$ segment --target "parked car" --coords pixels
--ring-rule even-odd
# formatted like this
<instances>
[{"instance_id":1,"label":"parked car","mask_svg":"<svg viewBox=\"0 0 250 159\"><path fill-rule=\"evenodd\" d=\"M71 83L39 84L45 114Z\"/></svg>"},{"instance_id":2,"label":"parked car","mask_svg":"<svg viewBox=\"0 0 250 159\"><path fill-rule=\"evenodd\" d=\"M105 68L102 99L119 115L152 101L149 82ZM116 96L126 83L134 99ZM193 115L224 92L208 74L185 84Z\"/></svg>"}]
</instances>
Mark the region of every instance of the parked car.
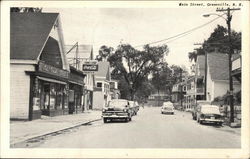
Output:
<instances>
[{"instance_id":1,"label":"parked car","mask_svg":"<svg viewBox=\"0 0 250 159\"><path fill-rule=\"evenodd\" d=\"M211 103L209 101L203 100L198 100L196 103L196 104L193 109L192 112L192 116L193 120L197 120L197 108L201 106L202 105L207 105L205 104L209 105Z\"/></svg>"},{"instance_id":2,"label":"parked car","mask_svg":"<svg viewBox=\"0 0 250 159\"><path fill-rule=\"evenodd\" d=\"M102 116L104 123L106 123L110 120L111 121L115 119L122 119L128 122L132 120L132 110L131 108L128 100L120 99L116 99L109 101L106 107L104 107L102 112Z\"/></svg>"},{"instance_id":3,"label":"parked car","mask_svg":"<svg viewBox=\"0 0 250 159\"><path fill-rule=\"evenodd\" d=\"M138 114L137 113L139 110L139 106L138 102L134 101L129 101L129 104L132 110L132 114L133 116Z\"/></svg>"},{"instance_id":4,"label":"parked car","mask_svg":"<svg viewBox=\"0 0 250 159\"><path fill-rule=\"evenodd\" d=\"M174 114L174 108L173 103L169 102L164 102L162 107L161 108L161 113L164 114Z\"/></svg>"},{"instance_id":5,"label":"parked car","mask_svg":"<svg viewBox=\"0 0 250 159\"><path fill-rule=\"evenodd\" d=\"M208 123L214 123L220 125L222 125L223 121L223 118L220 112L220 110L218 106L214 105L202 105L197 107L197 122L201 123L199 124Z\"/></svg>"}]
</instances>

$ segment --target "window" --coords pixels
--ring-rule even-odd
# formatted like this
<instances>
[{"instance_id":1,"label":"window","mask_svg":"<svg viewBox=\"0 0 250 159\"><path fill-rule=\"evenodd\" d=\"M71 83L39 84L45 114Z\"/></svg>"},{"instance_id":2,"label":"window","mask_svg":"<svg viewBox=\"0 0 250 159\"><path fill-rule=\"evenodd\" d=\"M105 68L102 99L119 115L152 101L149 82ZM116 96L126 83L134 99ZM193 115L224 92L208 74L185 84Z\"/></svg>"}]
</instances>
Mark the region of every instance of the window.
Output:
<instances>
[{"instance_id":1,"label":"window","mask_svg":"<svg viewBox=\"0 0 250 159\"><path fill-rule=\"evenodd\" d=\"M102 83L101 82L97 82L97 87L101 87L100 88L102 87Z\"/></svg>"}]
</instances>

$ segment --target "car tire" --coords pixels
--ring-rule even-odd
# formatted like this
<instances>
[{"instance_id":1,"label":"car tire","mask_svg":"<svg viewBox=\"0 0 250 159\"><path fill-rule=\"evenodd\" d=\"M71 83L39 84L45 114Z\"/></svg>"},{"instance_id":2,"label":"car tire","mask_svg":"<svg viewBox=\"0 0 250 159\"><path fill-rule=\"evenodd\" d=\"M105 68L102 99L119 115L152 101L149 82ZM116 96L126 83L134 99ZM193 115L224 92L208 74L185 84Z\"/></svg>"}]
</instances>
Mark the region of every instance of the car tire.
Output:
<instances>
[{"instance_id":1,"label":"car tire","mask_svg":"<svg viewBox=\"0 0 250 159\"><path fill-rule=\"evenodd\" d=\"M108 119L107 118L103 118L103 122L106 123L108 122Z\"/></svg>"},{"instance_id":2,"label":"car tire","mask_svg":"<svg viewBox=\"0 0 250 159\"><path fill-rule=\"evenodd\" d=\"M203 121L199 120L199 122L202 126L203 122Z\"/></svg>"}]
</instances>

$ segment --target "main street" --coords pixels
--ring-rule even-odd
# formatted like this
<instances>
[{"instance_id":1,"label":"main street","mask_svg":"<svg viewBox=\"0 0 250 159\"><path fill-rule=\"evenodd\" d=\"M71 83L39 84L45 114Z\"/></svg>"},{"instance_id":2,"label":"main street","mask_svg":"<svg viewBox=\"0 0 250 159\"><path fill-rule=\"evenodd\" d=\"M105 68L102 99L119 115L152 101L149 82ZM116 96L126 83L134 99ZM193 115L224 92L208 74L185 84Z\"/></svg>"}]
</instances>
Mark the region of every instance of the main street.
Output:
<instances>
[{"instance_id":1,"label":"main street","mask_svg":"<svg viewBox=\"0 0 250 159\"><path fill-rule=\"evenodd\" d=\"M176 111L174 115L161 115L159 107L146 107L140 109L137 116L134 116L131 122L116 122L104 123L101 121L94 122L89 125L76 128L64 133L54 136L48 137L43 140L28 144L28 147L51 148L240 148L240 133L226 126L204 125L199 124L191 118L191 114L187 112Z\"/></svg>"}]
</instances>

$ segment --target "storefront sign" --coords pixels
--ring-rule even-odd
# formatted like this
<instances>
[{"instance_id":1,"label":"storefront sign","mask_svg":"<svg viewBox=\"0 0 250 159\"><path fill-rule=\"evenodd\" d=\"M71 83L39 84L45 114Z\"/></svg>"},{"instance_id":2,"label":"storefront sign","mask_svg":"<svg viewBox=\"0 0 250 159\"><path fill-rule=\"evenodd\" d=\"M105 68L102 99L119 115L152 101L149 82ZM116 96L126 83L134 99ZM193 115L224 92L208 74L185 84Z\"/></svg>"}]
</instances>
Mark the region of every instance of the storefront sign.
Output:
<instances>
[{"instance_id":1,"label":"storefront sign","mask_svg":"<svg viewBox=\"0 0 250 159\"><path fill-rule=\"evenodd\" d=\"M94 71L98 71L98 65L96 64L83 64L82 70L85 71L90 71L90 72Z\"/></svg>"},{"instance_id":2,"label":"storefront sign","mask_svg":"<svg viewBox=\"0 0 250 159\"><path fill-rule=\"evenodd\" d=\"M39 66L38 71L43 72L50 74L59 76L64 78L68 78L68 72L66 71L55 67L44 63L45 62L39 62Z\"/></svg>"}]
</instances>

